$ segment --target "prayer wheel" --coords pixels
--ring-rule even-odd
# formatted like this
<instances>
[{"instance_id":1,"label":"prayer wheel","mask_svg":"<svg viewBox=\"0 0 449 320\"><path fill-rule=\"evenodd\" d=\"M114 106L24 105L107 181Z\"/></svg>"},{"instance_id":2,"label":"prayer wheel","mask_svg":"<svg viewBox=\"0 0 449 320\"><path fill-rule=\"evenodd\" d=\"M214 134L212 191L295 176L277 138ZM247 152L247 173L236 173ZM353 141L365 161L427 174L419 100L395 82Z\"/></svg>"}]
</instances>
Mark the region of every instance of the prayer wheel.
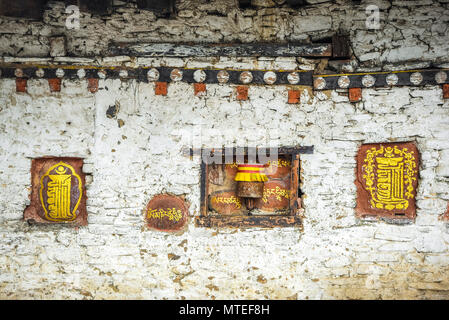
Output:
<instances>
[{"instance_id":1,"label":"prayer wheel","mask_svg":"<svg viewBox=\"0 0 449 320\"><path fill-rule=\"evenodd\" d=\"M261 172L265 166L261 164L238 164L238 171L235 177L235 181L237 181L237 196L238 196L244 199L246 206L248 210L252 210L255 206L255 199L262 198L264 190L264 182L268 181L267 176Z\"/></svg>"}]
</instances>

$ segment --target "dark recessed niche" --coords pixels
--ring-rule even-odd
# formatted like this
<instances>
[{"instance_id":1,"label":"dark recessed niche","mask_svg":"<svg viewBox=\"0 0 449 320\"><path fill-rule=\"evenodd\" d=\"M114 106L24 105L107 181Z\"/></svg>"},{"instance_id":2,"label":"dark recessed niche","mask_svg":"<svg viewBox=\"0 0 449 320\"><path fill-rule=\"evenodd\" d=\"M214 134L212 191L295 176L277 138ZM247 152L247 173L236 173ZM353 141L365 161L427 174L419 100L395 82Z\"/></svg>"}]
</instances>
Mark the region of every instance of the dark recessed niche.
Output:
<instances>
[{"instance_id":1,"label":"dark recessed niche","mask_svg":"<svg viewBox=\"0 0 449 320\"><path fill-rule=\"evenodd\" d=\"M248 209L246 200L238 195L237 183L234 179L238 171L238 164L243 159L245 163L248 162L247 148L238 160L236 156L225 161L225 150L218 150L222 156L220 164L214 163L208 164L202 161L201 168L201 214L196 219L196 225L202 227L280 227L297 226L301 224L300 216L303 211L301 206L300 173L300 148L279 148L277 160L269 161L262 170L269 180L264 182L263 195L255 200L253 209Z\"/></svg>"}]
</instances>

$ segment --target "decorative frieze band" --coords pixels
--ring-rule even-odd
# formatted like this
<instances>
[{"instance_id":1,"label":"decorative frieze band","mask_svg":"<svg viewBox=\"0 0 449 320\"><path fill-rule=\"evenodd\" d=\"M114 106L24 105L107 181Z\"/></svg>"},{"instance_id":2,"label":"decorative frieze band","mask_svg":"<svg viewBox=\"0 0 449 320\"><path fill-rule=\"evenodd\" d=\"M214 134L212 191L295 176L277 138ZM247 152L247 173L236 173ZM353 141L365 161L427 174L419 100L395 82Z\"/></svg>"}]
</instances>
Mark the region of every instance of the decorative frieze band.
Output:
<instances>
[{"instance_id":1,"label":"decorative frieze band","mask_svg":"<svg viewBox=\"0 0 449 320\"><path fill-rule=\"evenodd\" d=\"M401 71L383 72L361 73L346 74L326 75L314 75L314 89L319 90L325 90L353 88L387 87L392 86L412 86L439 85L449 83L448 69L437 69L433 70L415 70Z\"/></svg>"},{"instance_id":2,"label":"decorative frieze band","mask_svg":"<svg viewBox=\"0 0 449 320\"><path fill-rule=\"evenodd\" d=\"M312 86L316 90L323 90L399 86L411 86L440 85L449 83L448 69L418 70L393 71L389 72L377 72L342 74L332 74L314 75L312 71L297 70L291 71L251 70L211 69L198 69L163 67L147 67L133 68L81 66L38 66L17 65L13 66L0 66L0 78L19 78L30 79L35 78L52 79L56 78L63 79L135 79L142 82L175 82L219 84L293 85Z\"/></svg>"},{"instance_id":3,"label":"decorative frieze band","mask_svg":"<svg viewBox=\"0 0 449 320\"><path fill-rule=\"evenodd\" d=\"M3 78L25 78L29 79L33 78L54 79L52 78L77 79L135 79L142 82L178 82L214 84L243 84L276 85L297 85L312 86L312 72L303 70L291 71L232 70L226 69L221 70L211 69L195 69L162 67L152 68L148 67L138 68L123 68L111 67L107 68L91 67L65 66L50 67L48 66L20 66L16 67L0 67L0 76Z\"/></svg>"}]
</instances>

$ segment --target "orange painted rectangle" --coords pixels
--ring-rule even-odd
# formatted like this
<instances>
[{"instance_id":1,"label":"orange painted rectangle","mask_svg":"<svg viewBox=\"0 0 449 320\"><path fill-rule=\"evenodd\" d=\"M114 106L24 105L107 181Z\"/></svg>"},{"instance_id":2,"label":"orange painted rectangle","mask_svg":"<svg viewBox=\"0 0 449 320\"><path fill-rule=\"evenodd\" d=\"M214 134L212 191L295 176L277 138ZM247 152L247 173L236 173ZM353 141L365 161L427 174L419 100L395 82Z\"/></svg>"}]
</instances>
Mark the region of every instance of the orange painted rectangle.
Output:
<instances>
[{"instance_id":1,"label":"orange painted rectangle","mask_svg":"<svg viewBox=\"0 0 449 320\"><path fill-rule=\"evenodd\" d=\"M194 92L195 96L204 95L206 94L206 84L202 83L194 83Z\"/></svg>"},{"instance_id":2,"label":"orange painted rectangle","mask_svg":"<svg viewBox=\"0 0 449 320\"><path fill-rule=\"evenodd\" d=\"M360 88L349 88L349 98L350 102L357 102L361 100L362 96L362 89Z\"/></svg>"},{"instance_id":3,"label":"orange painted rectangle","mask_svg":"<svg viewBox=\"0 0 449 320\"><path fill-rule=\"evenodd\" d=\"M95 78L89 78L88 81L88 90L92 93L94 93L98 91L98 86L99 80Z\"/></svg>"},{"instance_id":4,"label":"orange painted rectangle","mask_svg":"<svg viewBox=\"0 0 449 320\"><path fill-rule=\"evenodd\" d=\"M248 100L248 86L237 86L237 100L243 100L241 101Z\"/></svg>"},{"instance_id":5,"label":"orange painted rectangle","mask_svg":"<svg viewBox=\"0 0 449 320\"><path fill-rule=\"evenodd\" d=\"M57 78L52 78L54 79L48 79L48 81L51 93L52 92L60 92L61 88L61 79Z\"/></svg>"},{"instance_id":6,"label":"orange painted rectangle","mask_svg":"<svg viewBox=\"0 0 449 320\"><path fill-rule=\"evenodd\" d=\"M298 104L300 101L300 90L289 90L288 93L288 103L291 104Z\"/></svg>"},{"instance_id":7,"label":"orange painted rectangle","mask_svg":"<svg viewBox=\"0 0 449 320\"><path fill-rule=\"evenodd\" d=\"M27 79L23 78L17 78L16 81L16 92L22 92L26 93L27 91Z\"/></svg>"},{"instance_id":8,"label":"orange painted rectangle","mask_svg":"<svg viewBox=\"0 0 449 320\"><path fill-rule=\"evenodd\" d=\"M449 99L449 84L443 84L443 98L445 99Z\"/></svg>"},{"instance_id":9,"label":"orange painted rectangle","mask_svg":"<svg viewBox=\"0 0 449 320\"><path fill-rule=\"evenodd\" d=\"M166 96L167 94L167 89L168 85L167 82L156 82L155 85L155 95L161 95Z\"/></svg>"}]
</instances>

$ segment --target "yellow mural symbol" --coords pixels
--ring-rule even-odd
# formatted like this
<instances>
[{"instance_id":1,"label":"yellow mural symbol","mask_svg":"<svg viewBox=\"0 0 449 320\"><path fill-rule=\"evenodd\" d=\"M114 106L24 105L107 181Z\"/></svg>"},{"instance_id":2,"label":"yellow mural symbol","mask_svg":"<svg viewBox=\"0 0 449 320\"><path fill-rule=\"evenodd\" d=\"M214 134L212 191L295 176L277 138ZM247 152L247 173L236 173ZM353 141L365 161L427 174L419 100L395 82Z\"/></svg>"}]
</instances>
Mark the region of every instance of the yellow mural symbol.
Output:
<instances>
[{"instance_id":1,"label":"yellow mural symbol","mask_svg":"<svg viewBox=\"0 0 449 320\"><path fill-rule=\"evenodd\" d=\"M268 161L268 166L286 167L290 167L291 165L291 161L280 159L276 160L278 161Z\"/></svg>"},{"instance_id":2,"label":"yellow mural symbol","mask_svg":"<svg viewBox=\"0 0 449 320\"><path fill-rule=\"evenodd\" d=\"M407 209L409 204L409 199L414 198L413 191L413 181L417 179L415 177L416 171L416 165L413 151L410 151L406 148L399 149L397 146L384 148L382 145L380 149L372 148L367 150L364 162L366 163L363 167L365 173L363 176L371 196L370 203L373 208L392 210L396 209L403 210Z\"/></svg>"},{"instance_id":3,"label":"yellow mural symbol","mask_svg":"<svg viewBox=\"0 0 449 320\"><path fill-rule=\"evenodd\" d=\"M61 162L51 167L41 179L40 198L45 214L45 218L51 221L71 221L77 218L76 211L81 200L82 189L81 180L72 167L65 163ZM74 176L78 179L79 197L72 211L71 210L71 200L72 176ZM46 187L46 201L44 201L43 193L45 188L44 181L45 177L48 177L48 181Z\"/></svg>"},{"instance_id":4,"label":"yellow mural symbol","mask_svg":"<svg viewBox=\"0 0 449 320\"><path fill-rule=\"evenodd\" d=\"M267 203L270 196L274 195L278 201L281 201L283 197L287 199L290 197L289 192L289 190L276 186L276 188L272 188L270 189L268 188L264 189L264 191L262 201L265 203Z\"/></svg>"},{"instance_id":5,"label":"yellow mural symbol","mask_svg":"<svg viewBox=\"0 0 449 320\"><path fill-rule=\"evenodd\" d=\"M177 222L182 219L182 214L181 210L174 208L168 208L166 209L160 208L158 209L152 209L147 211L147 218L164 219L162 218L166 217L170 220L168 221L173 221L173 220Z\"/></svg>"},{"instance_id":6,"label":"yellow mural symbol","mask_svg":"<svg viewBox=\"0 0 449 320\"><path fill-rule=\"evenodd\" d=\"M240 199L233 196L227 197L219 197L215 196L212 198L212 202L216 203L229 204L234 204L237 209L240 209L241 207L241 203Z\"/></svg>"}]
</instances>

